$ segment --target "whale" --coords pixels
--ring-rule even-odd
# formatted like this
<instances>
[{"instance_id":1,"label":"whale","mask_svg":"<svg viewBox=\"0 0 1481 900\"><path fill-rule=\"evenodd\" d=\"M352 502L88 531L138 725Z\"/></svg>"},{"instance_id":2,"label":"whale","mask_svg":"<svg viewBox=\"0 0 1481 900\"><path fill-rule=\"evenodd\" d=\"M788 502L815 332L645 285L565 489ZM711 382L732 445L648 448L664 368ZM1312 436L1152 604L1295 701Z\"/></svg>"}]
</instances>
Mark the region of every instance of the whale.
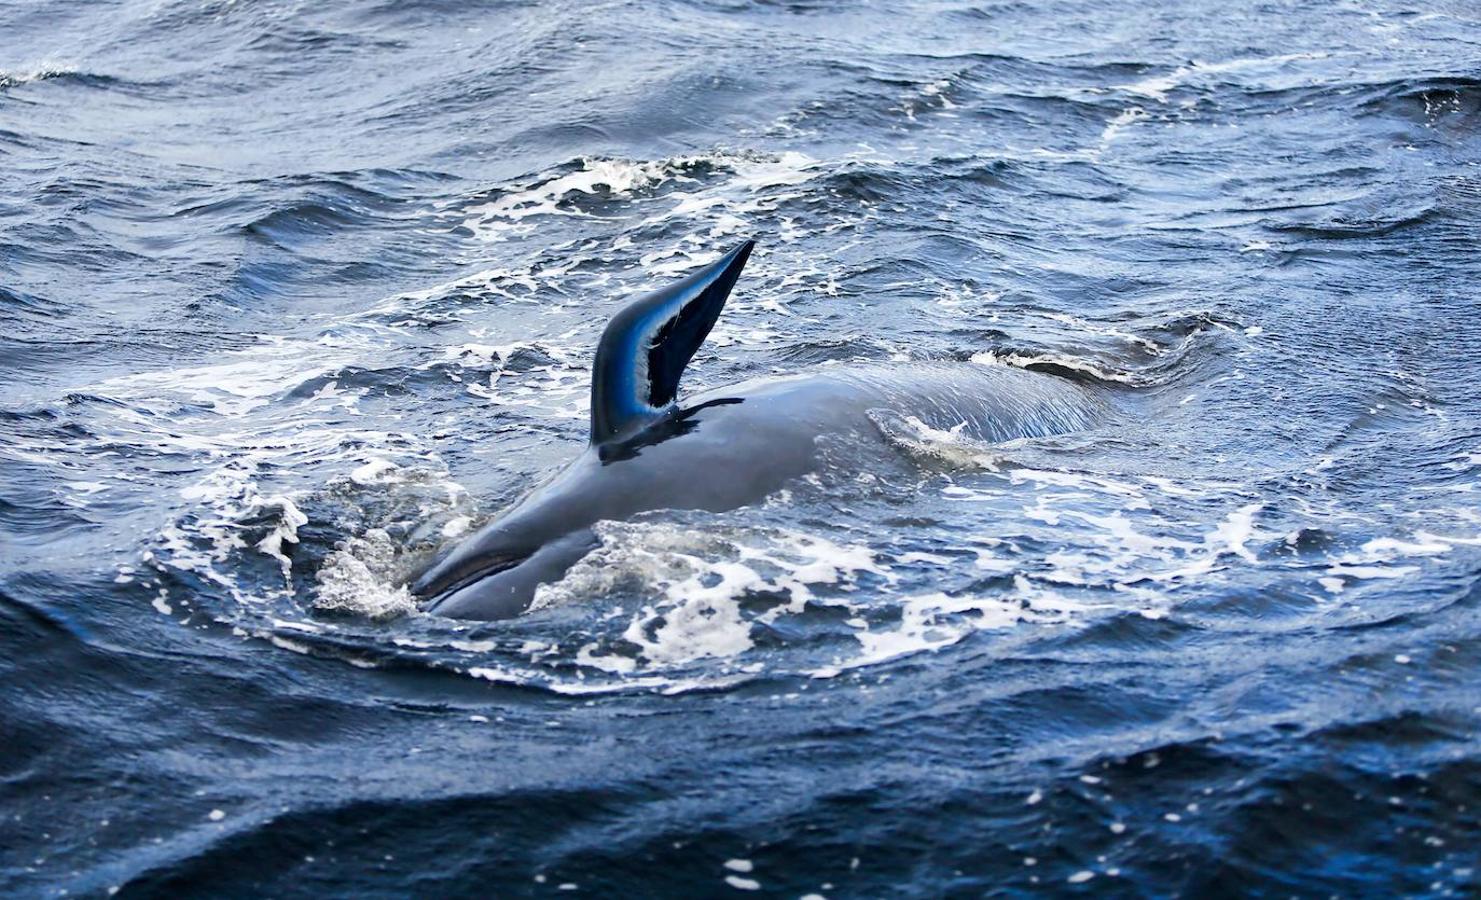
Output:
<instances>
[{"instance_id":1,"label":"whale","mask_svg":"<svg viewBox=\"0 0 1481 900\"><path fill-rule=\"evenodd\" d=\"M1048 373L968 362L927 362L887 365L842 363L804 372L757 378L679 399L679 379L716 322L756 243L747 240L702 269L627 304L610 320L598 342L592 365L589 444L571 463L451 549L416 577L409 587L425 612L454 619L499 620L518 616L530 607L540 586L554 583L599 543L594 524L656 510L725 511L757 503L823 466L823 447L882 440L884 423L910 421L991 442L1065 434L1096 426L1113 408L1097 388Z\"/></svg>"}]
</instances>

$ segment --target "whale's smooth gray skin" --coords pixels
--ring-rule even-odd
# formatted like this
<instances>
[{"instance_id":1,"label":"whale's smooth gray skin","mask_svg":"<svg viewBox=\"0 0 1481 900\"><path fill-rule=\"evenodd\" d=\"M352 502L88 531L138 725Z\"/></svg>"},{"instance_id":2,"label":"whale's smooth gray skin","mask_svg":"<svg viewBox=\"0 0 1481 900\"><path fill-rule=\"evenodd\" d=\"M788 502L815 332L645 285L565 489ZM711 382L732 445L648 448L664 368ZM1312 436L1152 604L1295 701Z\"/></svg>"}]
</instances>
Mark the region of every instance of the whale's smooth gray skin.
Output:
<instances>
[{"instance_id":1,"label":"whale's smooth gray skin","mask_svg":"<svg viewBox=\"0 0 1481 900\"><path fill-rule=\"evenodd\" d=\"M454 618L489 620L516 617L528 607L539 585L555 582L597 543L590 526L601 520L621 520L651 509L727 510L756 502L817 467L822 436L878 440L881 417L911 416L936 427L958 427L975 438L992 441L1065 433L1093 426L1108 409L1095 391L1053 376L1013 368L956 363L909 364L897 367L835 366L810 374L752 380L674 403L681 372L714 323L754 244L748 241L706 269L628 306L613 319L600 340L593 368L591 444L568 467L469 538L417 578L412 587L430 612Z\"/></svg>"}]
</instances>

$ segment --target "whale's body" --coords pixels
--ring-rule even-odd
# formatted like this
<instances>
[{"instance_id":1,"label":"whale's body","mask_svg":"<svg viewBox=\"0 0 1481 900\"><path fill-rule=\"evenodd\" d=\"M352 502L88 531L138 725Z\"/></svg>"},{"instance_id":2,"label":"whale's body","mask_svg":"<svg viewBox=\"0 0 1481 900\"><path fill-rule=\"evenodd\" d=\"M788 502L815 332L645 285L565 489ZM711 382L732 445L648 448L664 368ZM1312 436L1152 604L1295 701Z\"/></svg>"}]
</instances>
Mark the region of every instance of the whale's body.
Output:
<instances>
[{"instance_id":1,"label":"whale's body","mask_svg":"<svg viewBox=\"0 0 1481 900\"><path fill-rule=\"evenodd\" d=\"M1105 413L1104 401L1090 389L1053 376L1006 367L955 363L913 364L890 368L839 365L811 374L755 380L703 393L679 405L671 401L686 354L672 375L673 384L656 390L666 405L640 404L636 413L622 410L611 396L612 379L630 378L644 399L656 393L646 381L673 361L655 358L663 339L681 330L672 318L649 317L650 336L626 334L633 324L614 318L598 350L593 389L593 441L568 467L469 538L424 573L412 587L435 614L468 619L503 619L525 611L540 584L555 582L597 543L590 526L601 520L621 520L651 509L729 510L758 501L820 465L820 439L877 440L884 417L913 417L934 428L959 428L978 440L997 441L1070 432L1091 426ZM750 248L749 243L680 285L677 298L653 295L627 308L693 306L707 299L716 315ZM690 339L689 356L709 330L707 323ZM705 298L695 287L717 287L721 296ZM650 353L622 352L623 341ZM638 372L630 372L632 358L640 356Z\"/></svg>"}]
</instances>

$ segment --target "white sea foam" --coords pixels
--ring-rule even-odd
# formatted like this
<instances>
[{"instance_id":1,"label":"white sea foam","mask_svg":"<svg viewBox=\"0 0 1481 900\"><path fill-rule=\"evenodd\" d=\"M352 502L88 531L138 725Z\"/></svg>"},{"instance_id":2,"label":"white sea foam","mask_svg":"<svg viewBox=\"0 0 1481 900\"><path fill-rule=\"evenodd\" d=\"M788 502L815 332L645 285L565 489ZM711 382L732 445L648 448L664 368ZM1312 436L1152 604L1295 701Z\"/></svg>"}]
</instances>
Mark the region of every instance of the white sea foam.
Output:
<instances>
[{"instance_id":1,"label":"white sea foam","mask_svg":"<svg viewBox=\"0 0 1481 900\"><path fill-rule=\"evenodd\" d=\"M1456 545L1478 543L1464 538L1440 537L1421 530L1413 534L1411 540L1394 537L1371 539L1354 551L1341 554L1326 565L1318 581L1328 593L1341 593L1352 583L1365 581L1403 579L1419 573L1422 567L1412 560L1438 557L1452 552Z\"/></svg>"},{"instance_id":2,"label":"white sea foam","mask_svg":"<svg viewBox=\"0 0 1481 900\"><path fill-rule=\"evenodd\" d=\"M1102 381L1135 384L1140 380L1134 373L1112 371L1081 358L1053 352L1031 353L1016 351L1001 353L991 350L974 353L969 361L981 365L1001 365L1027 369L1036 364L1049 364L1073 371L1082 372Z\"/></svg>"},{"instance_id":3,"label":"white sea foam","mask_svg":"<svg viewBox=\"0 0 1481 900\"><path fill-rule=\"evenodd\" d=\"M291 586L292 572L292 562L284 552L284 543L298 544L298 528L308 522L307 517L300 511L291 498L284 496L274 496L261 499L258 508L264 511L276 510L274 516L275 524L267 534L255 545L258 550L278 561L285 583Z\"/></svg>"},{"instance_id":4,"label":"white sea foam","mask_svg":"<svg viewBox=\"0 0 1481 900\"><path fill-rule=\"evenodd\" d=\"M1328 58L1331 54L1324 52L1305 52L1264 57L1242 58L1213 63L1192 62L1178 67L1167 73L1147 78L1137 82L1116 86L1122 90L1150 98L1160 103L1166 103L1170 92L1180 86L1205 75L1224 74L1238 72L1256 72L1278 67L1287 63Z\"/></svg>"},{"instance_id":5,"label":"white sea foam","mask_svg":"<svg viewBox=\"0 0 1481 900\"><path fill-rule=\"evenodd\" d=\"M344 540L325 560L316 575L318 586L313 605L318 609L347 612L372 618L382 619L413 613L417 605L405 585L396 585L393 579L397 548L389 534L382 529L371 529L362 535Z\"/></svg>"},{"instance_id":6,"label":"white sea foam","mask_svg":"<svg viewBox=\"0 0 1481 900\"><path fill-rule=\"evenodd\" d=\"M950 110L956 109L957 105L953 103L948 94L954 83L951 78L942 78L908 91L902 99L901 105L891 111L904 114L908 120L914 122L918 113L933 110L944 112L950 118Z\"/></svg>"},{"instance_id":7,"label":"white sea foam","mask_svg":"<svg viewBox=\"0 0 1481 900\"><path fill-rule=\"evenodd\" d=\"M81 70L73 64L51 61L47 60L9 70L0 69L0 88L4 88L48 79L61 75L75 74Z\"/></svg>"},{"instance_id":8,"label":"white sea foam","mask_svg":"<svg viewBox=\"0 0 1481 900\"><path fill-rule=\"evenodd\" d=\"M597 530L603 545L577 564L559 584L541 587L534 607L538 609L626 590L644 598L638 611L624 616L627 623L616 645L587 644L577 655L583 664L609 672L646 673L701 659L736 659L754 646L754 627L804 613L809 604L848 605L847 596L867 572L888 582L894 578L866 546L840 544L816 535L779 530L698 532L661 523L600 523ZM763 594L770 599L759 609L746 605L746 598Z\"/></svg>"},{"instance_id":9,"label":"white sea foam","mask_svg":"<svg viewBox=\"0 0 1481 900\"><path fill-rule=\"evenodd\" d=\"M319 341L294 340L264 335L260 343L247 349L229 352L224 361L207 365L158 370L121 376L99 383L95 388L99 393L114 397L135 399L170 398L204 406L223 416L239 417L269 403L288 391L313 378L327 374L349 363L363 347L363 342L349 342L327 335Z\"/></svg>"},{"instance_id":10,"label":"white sea foam","mask_svg":"<svg viewBox=\"0 0 1481 900\"><path fill-rule=\"evenodd\" d=\"M877 664L905 656L950 646L977 631L1005 628L1026 620L1045 622L1058 620L1081 607L1067 599L1035 588L1026 579L1017 578L1013 594L1002 596L961 595L953 596L940 592L903 597L898 600L901 621L892 627L862 627L855 636L861 647L856 655L840 657L831 664L813 670L808 674L820 678L833 677L844 671ZM1039 602L1027 607L1024 602L1030 594Z\"/></svg>"},{"instance_id":11,"label":"white sea foam","mask_svg":"<svg viewBox=\"0 0 1481 900\"><path fill-rule=\"evenodd\" d=\"M1132 106L1123 110L1107 123L1100 137L1100 150L1104 150L1117 139L1123 129L1147 117L1146 110L1139 106Z\"/></svg>"},{"instance_id":12,"label":"white sea foam","mask_svg":"<svg viewBox=\"0 0 1481 900\"><path fill-rule=\"evenodd\" d=\"M914 416L904 415L891 411L870 412L870 418L892 444L909 455L927 463L943 463L951 469L983 468L995 469L1000 456L994 444L976 440L965 434L968 424L964 421L948 429L935 428Z\"/></svg>"},{"instance_id":13,"label":"white sea foam","mask_svg":"<svg viewBox=\"0 0 1481 900\"><path fill-rule=\"evenodd\" d=\"M151 558L158 564L197 575L216 586L238 606L214 611L229 618L288 597L306 605L311 601L298 595L309 587L295 577L291 546L300 541L299 530L310 521L301 507L307 491L282 492L264 470L291 462L302 467L342 460L347 482L368 490L382 490L410 479L446 478L435 455L409 447L403 435L339 425L321 414L342 407L344 396L361 392L320 391L291 413L257 422L255 410L325 368L326 362L303 363L301 348L288 354L285 342L267 342L227 363L116 379L106 387L116 396L134 393L137 404L170 403L183 398L208 405L210 414L177 415L169 419L124 414L131 427L119 436L145 447L188 451L199 459L214 461L201 476L178 491L190 514L164 525ZM385 546L372 534L351 540L330 556L318 578L320 607L380 617L411 609L404 589L395 589L375 566ZM283 577L280 587L243 580L242 563L256 553L275 562ZM440 508L421 510L427 516L443 514L465 499L450 481L447 490L425 495ZM212 379L223 374L235 377L211 387Z\"/></svg>"},{"instance_id":14,"label":"white sea foam","mask_svg":"<svg viewBox=\"0 0 1481 900\"><path fill-rule=\"evenodd\" d=\"M446 348L443 359L454 363L465 371L489 371L485 379L465 381L465 391L493 405L527 409L550 419L584 419L588 414L589 379L588 362L575 357L573 350L545 343L519 342L500 346L472 343ZM529 349L549 358L552 362L529 367L516 378L506 378L506 366L520 349Z\"/></svg>"},{"instance_id":15,"label":"white sea foam","mask_svg":"<svg viewBox=\"0 0 1481 900\"><path fill-rule=\"evenodd\" d=\"M647 161L599 159L583 159L579 170L502 186L496 200L467 209L464 225L485 240L498 241L525 229L523 220L533 216L583 216L568 200L577 195L603 195L610 199L634 199L663 186L662 211L652 212L646 204L636 212L649 224L673 218L708 221L707 232L692 234L692 243L707 243L747 229L745 214L774 209L779 202L797 194L776 189L799 185L817 176L822 170L816 160L796 152L769 154L720 151ZM659 274L670 270L645 259L644 268Z\"/></svg>"},{"instance_id":16,"label":"white sea foam","mask_svg":"<svg viewBox=\"0 0 1481 900\"><path fill-rule=\"evenodd\" d=\"M679 166L668 160L641 162L621 160L583 159L579 170L557 177L509 187L494 201L468 210L470 214L480 219L497 218L516 221L534 215L582 215L578 211L559 205L570 193L593 195L601 191L613 196L620 196L670 179L685 180Z\"/></svg>"},{"instance_id":17,"label":"white sea foam","mask_svg":"<svg viewBox=\"0 0 1481 900\"><path fill-rule=\"evenodd\" d=\"M541 588L537 608L627 592L643 599L638 610L621 614L625 624L619 637L586 642L574 654L579 665L621 678L626 686L662 684L671 691L712 684L712 677L734 678L747 670L742 660L755 649L756 629L828 608L845 609L855 648L804 669L819 679L956 644L973 633L1027 624L1067 623L1089 614L1132 609L1153 617L1164 614L1167 603L1157 592L1116 585L1117 594L1094 599L1074 595L1019 571L1023 561L994 556L994 539L962 537L979 555L979 569L1013 574L1010 588L989 591L898 593L899 566L950 562L949 558L914 552L896 554L862 544L843 544L812 534L773 530L731 530L706 533L658 523L601 523L602 547L577 564L561 583ZM705 677L680 676L684 686L662 681L671 670L703 659L724 662ZM866 576L885 589L862 595L857 587ZM1124 528L1121 540L1137 544Z\"/></svg>"}]
</instances>

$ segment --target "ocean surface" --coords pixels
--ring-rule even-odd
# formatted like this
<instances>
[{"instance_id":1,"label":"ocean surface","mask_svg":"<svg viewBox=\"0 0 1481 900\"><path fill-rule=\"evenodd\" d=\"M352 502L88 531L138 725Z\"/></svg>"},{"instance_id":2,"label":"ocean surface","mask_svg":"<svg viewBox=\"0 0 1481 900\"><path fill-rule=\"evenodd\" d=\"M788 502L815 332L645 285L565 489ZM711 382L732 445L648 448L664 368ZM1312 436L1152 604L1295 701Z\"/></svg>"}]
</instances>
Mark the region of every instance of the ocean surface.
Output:
<instances>
[{"instance_id":1,"label":"ocean surface","mask_svg":"<svg viewBox=\"0 0 1481 900\"><path fill-rule=\"evenodd\" d=\"M2 0L0 36L0 892L14 896L1016 896L1040 892L1168 896L1477 895L1481 885L1481 8L1469 0L1136 3L1119 0L624 0L613 2ZM684 380L688 391L855 361L1023 367L1098 386L1117 413L1092 431L991 445L907 417L760 505L723 514L660 512L600 527L601 546L518 620L478 625L420 614L403 585L425 564L583 448L592 347L611 313L750 237L760 243L719 324Z\"/></svg>"}]
</instances>

